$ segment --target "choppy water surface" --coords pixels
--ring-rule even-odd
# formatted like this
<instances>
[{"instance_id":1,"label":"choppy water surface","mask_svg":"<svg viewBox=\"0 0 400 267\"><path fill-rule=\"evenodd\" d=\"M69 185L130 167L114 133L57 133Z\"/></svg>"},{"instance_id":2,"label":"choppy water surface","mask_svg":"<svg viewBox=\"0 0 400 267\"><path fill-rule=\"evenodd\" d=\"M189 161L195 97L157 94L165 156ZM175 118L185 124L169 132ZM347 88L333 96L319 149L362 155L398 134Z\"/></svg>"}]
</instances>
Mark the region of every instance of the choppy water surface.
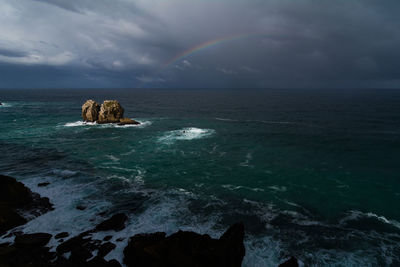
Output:
<instances>
[{"instance_id":1,"label":"choppy water surface","mask_svg":"<svg viewBox=\"0 0 400 267\"><path fill-rule=\"evenodd\" d=\"M4 105L0 107L0 172L17 177L40 194L50 197L57 209L28 223L24 229L28 232L45 231L55 233L62 231L77 233L92 227L102 218L96 214L105 211L110 214L116 211L126 212L130 218L129 226L117 236L129 236L140 232L192 230L218 237L231 223L243 221L247 229L245 266L266 266L275 265L291 255L297 256L305 265L357 266L400 266L400 92L388 90L361 90L343 91L309 90L110 90L0 90L0 100ZM91 97L96 100L119 99L128 116L143 123L139 126L100 125L81 122L80 113L83 102ZM122 248L127 244L123 242L107 258L122 258ZM36 187L38 182L51 182L47 188ZM84 212L74 208L78 205L88 206Z\"/></svg>"}]
</instances>

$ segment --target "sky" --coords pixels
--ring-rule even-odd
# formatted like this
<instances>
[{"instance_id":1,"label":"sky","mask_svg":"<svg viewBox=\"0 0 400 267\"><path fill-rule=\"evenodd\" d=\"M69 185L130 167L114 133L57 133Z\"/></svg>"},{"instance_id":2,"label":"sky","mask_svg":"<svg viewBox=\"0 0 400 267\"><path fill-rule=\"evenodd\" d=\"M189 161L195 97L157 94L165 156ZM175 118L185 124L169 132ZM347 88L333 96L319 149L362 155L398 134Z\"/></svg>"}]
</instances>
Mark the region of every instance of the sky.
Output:
<instances>
[{"instance_id":1,"label":"sky","mask_svg":"<svg viewBox=\"0 0 400 267\"><path fill-rule=\"evenodd\" d=\"M0 0L0 88L215 88L400 88L400 1L395 0L139 0Z\"/></svg>"}]
</instances>

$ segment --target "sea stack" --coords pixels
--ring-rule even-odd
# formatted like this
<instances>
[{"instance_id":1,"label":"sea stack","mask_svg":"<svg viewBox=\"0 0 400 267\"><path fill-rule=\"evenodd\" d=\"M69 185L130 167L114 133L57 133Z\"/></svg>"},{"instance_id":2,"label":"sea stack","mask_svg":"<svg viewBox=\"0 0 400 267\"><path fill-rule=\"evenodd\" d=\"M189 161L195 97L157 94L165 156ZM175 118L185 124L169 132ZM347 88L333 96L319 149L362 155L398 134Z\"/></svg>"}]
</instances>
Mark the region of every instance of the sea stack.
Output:
<instances>
[{"instance_id":1,"label":"sea stack","mask_svg":"<svg viewBox=\"0 0 400 267\"><path fill-rule=\"evenodd\" d=\"M118 101L114 100L105 100L101 106L100 108L100 112L98 118L98 123L119 123L121 118L122 119L124 114L124 110Z\"/></svg>"},{"instance_id":2,"label":"sea stack","mask_svg":"<svg viewBox=\"0 0 400 267\"><path fill-rule=\"evenodd\" d=\"M134 120L128 118L124 118L124 110L120 104L117 100L105 100L101 106L94 100L87 100L82 107L82 117L85 122L96 122L100 124L111 123L116 123L119 125L124 125L131 124L136 125L141 124Z\"/></svg>"},{"instance_id":3,"label":"sea stack","mask_svg":"<svg viewBox=\"0 0 400 267\"><path fill-rule=\"evenodd\" d=\"M92 100L88 100L83 104L82 109L82 117L84 121L89 122L94 122L98 120L99 113L100 109L100 106L96 101Z\"/></svg>"}]
</instances>

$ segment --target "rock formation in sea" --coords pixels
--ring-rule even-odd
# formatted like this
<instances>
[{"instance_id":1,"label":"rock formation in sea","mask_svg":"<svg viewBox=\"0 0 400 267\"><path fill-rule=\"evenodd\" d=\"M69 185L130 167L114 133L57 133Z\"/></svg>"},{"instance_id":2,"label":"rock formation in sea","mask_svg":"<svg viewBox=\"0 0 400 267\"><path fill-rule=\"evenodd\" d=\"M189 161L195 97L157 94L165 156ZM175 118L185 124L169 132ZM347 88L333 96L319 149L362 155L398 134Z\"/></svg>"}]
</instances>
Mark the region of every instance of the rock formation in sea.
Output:
<instances>
[{"instance_id":1,"label":"rock formation in sea","mask_svg":"<svg viewBox=\"0 0 400 267\"><path fill-rule=\"evenodd\" d=\"M97 102L93 100L87 100L82 107L82 117L84 121L89 122L96 122L100 124L109 123L116 123L119 125L126 125L131 124L136 125L141 123L134 120L128 118L124 118L124 109L117 100L105 100L101 106Z\"/></svg>"},{"instance_id":2,"label":"rock formation in sea","mask_svg":"<svg viewBox=\"0 0 400 267\"><path fill-rule=\"evenodd\" d=\"M124 114L124 110L118 101L114 100L105 100L101 106L99 115L98 119L98 123L116 123L120 122L120 119L122 119Z\"/></svg>"},{"instance_id":3,"label":"rock formation in sea","mask_svg":"<svg viewBox=\"0 0 400 267\"><path fill-rule=\"evenodd\" d=\"M96 101L92 100L88 100L83 104L82 109L82 116L83 120L89 122L93 122L97 121L99 116L100 106Z\"/></svg>"}]
</instances>

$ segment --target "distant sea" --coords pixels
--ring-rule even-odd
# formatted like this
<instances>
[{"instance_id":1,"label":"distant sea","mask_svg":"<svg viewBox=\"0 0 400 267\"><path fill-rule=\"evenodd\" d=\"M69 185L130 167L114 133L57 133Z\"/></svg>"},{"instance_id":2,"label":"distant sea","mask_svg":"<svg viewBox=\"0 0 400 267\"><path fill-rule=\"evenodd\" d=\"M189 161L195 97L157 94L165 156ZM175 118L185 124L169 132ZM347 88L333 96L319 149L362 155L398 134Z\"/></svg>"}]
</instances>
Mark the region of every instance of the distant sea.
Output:
<instances>
[{"instance_id":1,"label":"distant sea","mask_svg":"<svg viewBox=\"0 0 400 267\"><path fill-rule=\"evenodd\" d=\"M0 95L0 173L15 177L43 196L48 196L55 205L55 210L33 220L21 228L26 232L69 232L73 235L89 229L102 220L98 213L126 212L129 216L129 226L114 237L129 237L137 233L161 231L172 233L179 229L195 231L217 237L236 221L244 221L246 229L246 255L243 266L274 266L293 255L307 266L400 266L400 90L305 90L192 90L130 89L11 90L1 89ZM107 99L117 99L125 109L126 116L142 122L141 126L125 126L86 124L81 121L81 106L88 98L101 102ZM122 250L129 241L125 238L106 259L122 259ZM48 187L37 187L40 182L51 182ZM86 206L86 211L76 210L77 205ZM0 237L0 242L8 240Z\"/></svg>"}]
</instances>

